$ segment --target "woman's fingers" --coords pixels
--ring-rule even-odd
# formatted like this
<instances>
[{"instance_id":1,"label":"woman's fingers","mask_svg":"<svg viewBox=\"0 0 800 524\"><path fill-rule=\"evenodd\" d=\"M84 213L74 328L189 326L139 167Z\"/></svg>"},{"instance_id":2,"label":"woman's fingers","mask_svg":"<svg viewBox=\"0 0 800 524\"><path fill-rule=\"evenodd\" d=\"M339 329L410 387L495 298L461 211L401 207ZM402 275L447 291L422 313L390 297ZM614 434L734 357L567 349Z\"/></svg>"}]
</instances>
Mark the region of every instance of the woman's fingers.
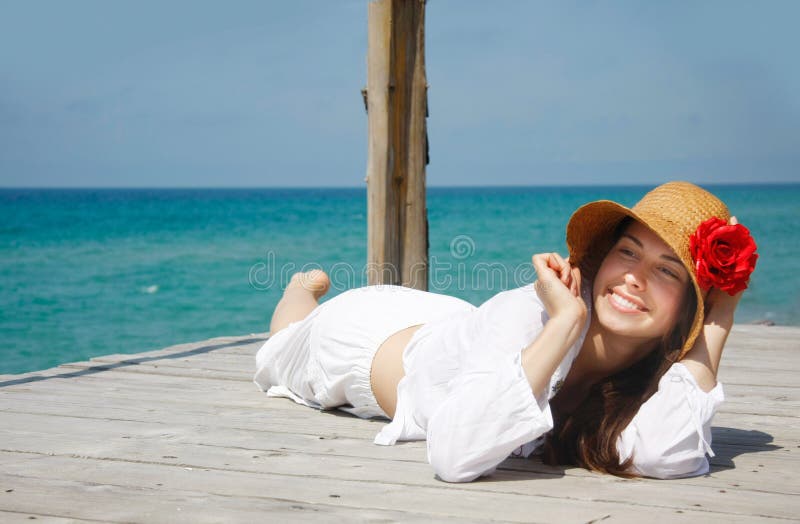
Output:
<instances>
[{"instance_id":1,"label":"woman's fingers","mask_svg":"<svg viewBox=\"0 0 800 524\"><path fill-rule=\"evenodd\" d=\"M576 281L574 277L573 268L569 268L569 288L571 293L575 296L579 296L579 293Z\"/></svg>"},{"instance_id":2,"label":"woman's fingers","mask_svg":"<svg viewBox=\"0 0 800 524\"><path fill-rule=\"evenodd\" d=\"M554 285L557 280L575 297L580 297L580 279L576 280L574 275L577 274L571 266L566 261L566 260L556 253L543 253L532 256L532 261L535 268L541 284L547 282Z\"/></svg>"},{"instance_id":3,"label":"woman's fingers","mask_svg":"<svg viewBox=\"0 0 800 524\"><path fill-rule=\"evenodd\" d=\"M533 264L537 274L540 285L545 284L548 286L557 285L560 280L560 268L554 261L551 254L538 254L533 257Z\"/></svg>"},{"instance_id":4,"label":"woman's fingers","mask_svg":"<svg viewBox=\"0 0 800 524\"><path fill-rule=\"evenodd\" d=\"M569 286L570 282L570 267L566 260L557 253L552 253L553 258L559 266L558 272L561 280L565 285Z\"/></svg>"},{"instance_id":5,"label":"woman's fingers","mask_svg":"<svg viewBox=\"0 0 800 524\"><path fill-rule=\"evenodd\" d=\"M574 283L572 277L571 271L571 267L567 261L557 253L553 253L554 257L560 266L559 273L560 280L565 284L574 296Z\"/></svg>"},{"instance_id":6,"label":"woman's fingers","mask_svg":"<svg viewBox=\"0 0 800 524\"><path fill-rule=\"evenodd\" d=\"M557 270L552 267L552 263L549 254L537 254L532 257L533 265L540 279L552 277L557 275Z\"/></svg>"},{"instance_id":7,"label":"woman's fingers","mask_svg":"<svg viewBox=\"0 0 800 524\"><path fill-rule=\"evenodd\" d=\"M573 268L562 258L555 253L536 254L531 258L538 277L535 283L535 290L550 318L567 314L571 319L581 319L585 317L586 311L586 306L580 296L580 273L577 268ZM562 271L566 277L566 283L561 277Z\"/></svg>"},{"instance_id":8,"label":"woman's fingers","mask_svg":"<svg viewBox=\"0 0 800 524\"><path fill-rule=\"evenodd\" d=\"M542 253L533 255L532 260L534 266L539 272L539 267L546 267L550 269L561 282L571 290L574 288L573 284L572 269L571 265L562 257L557 253ZM539 262L537 267L537 258Z\"/></svg>"},{"instance_id":9,"label":"woman's fingers","mask_svg":"<svg viewBox=\"0 0 800 524\"><path fill-rule=\"evenodd\" d=\"M574 288L574 295L580 298L581 294L581 275L580 270L576 267L571 268L572 281Z\"/></svg>"}]
</instances>

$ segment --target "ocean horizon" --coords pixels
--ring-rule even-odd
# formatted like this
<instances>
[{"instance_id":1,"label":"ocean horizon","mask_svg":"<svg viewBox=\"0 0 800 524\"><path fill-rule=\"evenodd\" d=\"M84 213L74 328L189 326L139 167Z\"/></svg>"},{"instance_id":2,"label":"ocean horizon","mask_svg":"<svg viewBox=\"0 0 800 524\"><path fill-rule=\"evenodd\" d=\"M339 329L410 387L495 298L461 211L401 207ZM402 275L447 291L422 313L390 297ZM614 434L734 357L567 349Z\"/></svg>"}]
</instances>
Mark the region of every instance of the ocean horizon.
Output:
<instances>
[{"instance_id":1,"label":"ocean horizon","mask_svg":"<svg viewBox=\"0 0 800 524\"><path fill-rule=\"evenodd\" d=\"M0 373L22 373L110 353L134 353L225 335L239 335L266 331L272 311L292 272L319 267L331 273L333 287L327 298L366 283L366 187L199 188L0 188L0 360ZM530 255L544 251L565 252L564 231L569 216L580 204L604 198L632 206L652 185L555 186L427 186L429 232L430 290L456 296L477 305L500 291L533 282ZM768 183L764 184L702 184L720 196L758 241L760 256L757 269L737 311L736 323L764 322L800 327L800 244L798 240L800 184Z\"/></svg>"},{"instance_id":2,"label":"ocean horizon","mask_svg":"<svg viewBox=\"0 0 800 524\"><path fill-rule=\"evenodd\" d=\"M252 186L248 185L236 186L114 186L75 185L61 186L50 185L43 186L6 185L0 187L0 192L21 191L129 191L235 191L252 190L261 191L284 190L345 190L366 191L366 185L332 185L328 186L320 185ZM483 184L442 185L427 183L426 190L437 189L447 190L476 189L485 189L490 190L519 188L533 190L549 190L578 189L593 190L606 188L643 189L649 190L658 184L640 184L618 183L592 184L502 184L487 185ZM776 180L760 182L706 183L692 182L701 187L711 190L718 188L768 188L778 186L782 186L790 188L800 188L800 182Z\"/></svg>"}]
</instances>

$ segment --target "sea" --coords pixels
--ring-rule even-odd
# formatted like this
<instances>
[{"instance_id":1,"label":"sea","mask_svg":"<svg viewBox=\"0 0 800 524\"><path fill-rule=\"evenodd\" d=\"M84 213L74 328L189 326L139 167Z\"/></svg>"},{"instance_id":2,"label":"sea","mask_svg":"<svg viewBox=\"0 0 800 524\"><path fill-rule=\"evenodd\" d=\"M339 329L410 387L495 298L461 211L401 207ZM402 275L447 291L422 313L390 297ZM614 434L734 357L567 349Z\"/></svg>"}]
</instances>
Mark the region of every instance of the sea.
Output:
<instances>
[{"instance_id":1,"label":"sea","mask_svg":"<svg viewBox=\"0 0 800 524\"><path fill-rule=\"evenodd\" d=\"M263 333L285 285L294 271L323 268L332 276L331 296L366 283L366 188L359 188L231 189L0 189L0 374L17 374L111 353L136 353L219 336ZM453 295L477 305L500 291L532 282L531 254L546 251L565 252L564 233L568 217L582 203L605 198L632 206L649 187L428 187L427 203L429 227L430 291ZM707 186L727 203L734 214L750 229L759 246L759 263L737 312L736 323L770 323L800 327L800 184Z\"/></svg>"}]
</instances>

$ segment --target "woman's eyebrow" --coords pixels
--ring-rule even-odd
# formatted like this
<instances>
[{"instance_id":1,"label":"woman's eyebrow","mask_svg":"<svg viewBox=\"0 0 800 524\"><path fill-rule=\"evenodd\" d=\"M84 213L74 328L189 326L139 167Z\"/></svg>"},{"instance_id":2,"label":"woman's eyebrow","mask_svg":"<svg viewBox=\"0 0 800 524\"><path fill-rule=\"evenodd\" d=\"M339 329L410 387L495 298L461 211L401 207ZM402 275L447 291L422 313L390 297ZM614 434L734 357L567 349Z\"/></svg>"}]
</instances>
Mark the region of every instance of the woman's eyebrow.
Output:
<instances>
[{"instance_id":1,"label":"woman's eyebrow","mask_svg":"<svg viewBox=\"0 0 800 524\"><path fill-rule=\"evenodd\" d=\"M628 233L624 233L622 236L627 238L634 242L638 246L644 250L644 245L639 239L632 235ZM670 255L663 254L659 257L676 263L683 267L683 262L679 259Z\"/></svg>"},{"instance_id":2,"label":"woman's eyebrow","mask_svg":"<svg viewBox=\"0 0 800 524\"><path fill-rule=\"evenodd\" d=\"M661 254L661 258L668 260L677 264L683 267L683 262L679 259L670 255Z\"/></svg>"},{"instance_id":3,"label":"woman's eyebrow","mask_svg":"<svg viewBox=\"0 0 800 524\"><path fill-rule=\"evenodd\" d=\"M644 248L643 244L639 239L628 233L625 233L621 236L629 238L631 240L641 248Z\"/></svg>"}]
</instances>

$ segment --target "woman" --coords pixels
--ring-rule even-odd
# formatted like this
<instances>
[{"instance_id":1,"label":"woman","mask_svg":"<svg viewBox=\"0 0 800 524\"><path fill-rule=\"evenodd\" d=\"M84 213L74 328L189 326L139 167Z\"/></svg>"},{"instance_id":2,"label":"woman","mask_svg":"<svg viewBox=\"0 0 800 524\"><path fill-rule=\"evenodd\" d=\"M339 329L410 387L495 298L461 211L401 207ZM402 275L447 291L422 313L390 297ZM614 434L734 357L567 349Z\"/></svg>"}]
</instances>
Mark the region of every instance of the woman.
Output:
<instances>
[{"instance_id":1,"label":"woman","mask_svg":"<svg viewBox=\"0 0 800 524\"><path fill-rule=\"evenodd\" d=\"M589 469L624 476L680 477L707 473L711 419L724 394L715 376L735 309L757 258L754 241L721 201L703 189L682 181L656 187L631 209L605 200L584 205L573 214L567 228L568 260L555 253L533 255L538 278L534 284L499 293L478 307L451 297L394 286L372 286L350 290L320 305L318 301L330 284L321 270L295 275L272 316L271 337L258 352L255 382L271 396L284 396L311 407L343 409L362 417L384 416L393 420L375 437L375 444L391 445L400 440L427 440L429 462L443 481L469 481L492 472L508 455L527 456L539 449L549 463L578 464Z\"/></svg>"}]
</instances>

